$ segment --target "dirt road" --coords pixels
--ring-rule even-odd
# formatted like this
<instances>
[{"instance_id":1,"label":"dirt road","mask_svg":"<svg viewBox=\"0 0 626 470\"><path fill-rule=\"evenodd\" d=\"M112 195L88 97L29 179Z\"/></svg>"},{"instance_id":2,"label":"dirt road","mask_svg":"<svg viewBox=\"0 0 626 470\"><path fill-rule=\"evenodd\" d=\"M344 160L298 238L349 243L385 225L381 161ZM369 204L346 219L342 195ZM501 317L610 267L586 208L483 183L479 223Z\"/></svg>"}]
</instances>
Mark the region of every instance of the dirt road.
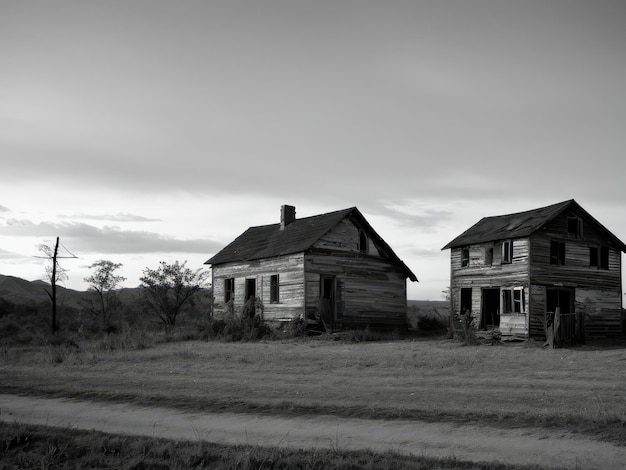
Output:
<instances>
[{"instance_id":1,"label":"dirt road","mask_svg":"<svg viewBox=\"0 0 626 470\"><path fill-rule=\"evenodd\" d=\"M182 440L204 440L218 443L243 444L300 448L334 448L342 450L369 449L382 452L392 450L400 453L436 457L450 457L477 462L498 462L516 464L535 464L546 468L609 469L623 469L626 462L626 447L618 446L569 433L527 428L506 430L481 426L394 420L348 419L325 416L293 418L229 413L187 413L171 409L62 399L39 398L0 394L0 421L91 429L107 432L161 437Z\"/></svg>"}]
</instances>

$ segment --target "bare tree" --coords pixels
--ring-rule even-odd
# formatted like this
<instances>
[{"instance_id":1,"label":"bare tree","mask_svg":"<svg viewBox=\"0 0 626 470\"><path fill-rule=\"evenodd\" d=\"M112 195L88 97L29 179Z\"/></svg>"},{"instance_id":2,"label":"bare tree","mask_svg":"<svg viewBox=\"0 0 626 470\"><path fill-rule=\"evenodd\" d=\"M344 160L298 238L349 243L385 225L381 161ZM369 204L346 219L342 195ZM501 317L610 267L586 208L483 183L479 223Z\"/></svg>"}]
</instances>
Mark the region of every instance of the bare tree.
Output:
<instances>
[{"instance_id":1,"label":"bare tree","mask_svg":"<svg viewBox=\"0 0 626 470\"><path fill-rule=\"evenodd\" d=\"M177 316L186 307L192 307L194 303L194 296L205 286L209 273L200 269L194 271L186 266L186 261L182 264L176 261L172 265L162 261L156 270L147 268L143 270L143 275L140 279L143 288L146 301L151 311L167 326L175 326Z\"/></svg>"},{"instance_id":2,"label":"bare tree","mask_svg":"<svg viewBox=\"0 0 626 470\"><path fill-rule=\"evenodd\" d=\"M94 270L92 275L83 279L89 284L88 290L96 295L96 303L92 302L91 309L93 314L100 319L105 330L110 327L112 314L122 305L118 295L117 290L126 279L125 277L117 275L115 272L123 266L121 263L114 263L108 260L98 260L88 267Z\"/></svg>"},{"instance_id":3,"label":"bare tree","mask_svg":"<svg viewBox=\"0 0 626 470\"><path fill-rule=\"evenodd\" d=\"M59 254L59 237L56 237L56 241L54 245L41 244L38 248L45 255L40 257L49 260L50 262L46 267L46 276L50 282L51 288L50 290L45 290L51 300L52 308L51 329L54 334L58 331L57 312L57 285L58 283L68 279L67 270L63 268L59 265L58 260L64 258L78 258L63 247L69 255L61 256Z\"/></svg>"}]
</instances>

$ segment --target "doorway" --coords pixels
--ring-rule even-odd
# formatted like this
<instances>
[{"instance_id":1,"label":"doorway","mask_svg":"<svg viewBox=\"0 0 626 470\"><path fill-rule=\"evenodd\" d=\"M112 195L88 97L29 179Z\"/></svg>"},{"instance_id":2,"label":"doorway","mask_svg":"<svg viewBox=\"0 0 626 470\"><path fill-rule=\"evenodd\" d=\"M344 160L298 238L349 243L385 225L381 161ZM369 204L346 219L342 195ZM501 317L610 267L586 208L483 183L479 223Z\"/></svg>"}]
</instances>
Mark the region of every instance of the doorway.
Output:
<instances>
[{"instance_id":1,"label":"doorway","mask_svg":"<svg viewBox=\"0 0 626 470\"><path fill-rule=\"evenodd\" d=\"M249 278L245 280L245 293L244 314L250 317L254 317L255 313L256 301L256 278Z\"/></svg>"},{"instance_id":2,"label":"doorway","mask_svg":"<svg viewBox=\"0 0 626 470\"><path fill-rule=\"evenodd\" d=\"M322 276L320 282L320 308L321 306L320 316L325 328L331 330L335 328L335 321L336 313L335 309L336 289L336 280L334 276Z\"/></svg>"},{"instance_id":3,"label":"doorway","mask_svg":"<svg viewBox=\"0 0 626 470\"><path fill-rule=\"evenodd\" d=\"M500 288L486 288L482 290L481 321L481 327L484 329L494 328L500 326Z\"/></svg>"}]
</instances>

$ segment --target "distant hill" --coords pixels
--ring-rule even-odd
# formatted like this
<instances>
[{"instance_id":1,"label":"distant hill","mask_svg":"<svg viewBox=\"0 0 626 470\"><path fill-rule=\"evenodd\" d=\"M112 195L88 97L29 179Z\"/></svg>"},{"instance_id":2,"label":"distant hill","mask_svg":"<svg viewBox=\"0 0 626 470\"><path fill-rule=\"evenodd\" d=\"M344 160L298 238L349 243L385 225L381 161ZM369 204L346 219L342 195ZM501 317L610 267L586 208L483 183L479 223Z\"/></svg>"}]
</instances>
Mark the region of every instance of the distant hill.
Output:
<instances>
[{"instance_id":1,"label":"distant hill","mask_svg":"<svg viewBox=\"0 0 626 470\"><path fill-rule=\"evenodd\" d=\"M50 303L50 299L46 291L50 291L51 285L47 282L41 280L29 281L13 276L0 275L0 298L8 301L16 305L22 305L39 306ZM67 288L57 285L57 295L58 305L65 307L75 308L81 310L86 306L93 297L93 293L86 291L79 291ZM135 288L122 288L119 292L120 299L124 304L129 306L134 304L141 299L143 290L140 286ZM207 308L211 304L207 295L198 299L203 308Z\"/></svg>"},{"instance_id":2,"label":"distant hill","mask_svg":"<svg viewBox=\"0 0 626 470\"><path fill-rule=\"evenodd\" d=\"M51 285L43 280L29 281L17 277L11 276L0 275L0 297L15 304L22 305L39 305L50 302L47 292L50 292ZM65 288L59 285L57 287L57 297L58 301L69 307L81 308L84 302L89 295L88 293Z\"/></svg>"}]
</instances>

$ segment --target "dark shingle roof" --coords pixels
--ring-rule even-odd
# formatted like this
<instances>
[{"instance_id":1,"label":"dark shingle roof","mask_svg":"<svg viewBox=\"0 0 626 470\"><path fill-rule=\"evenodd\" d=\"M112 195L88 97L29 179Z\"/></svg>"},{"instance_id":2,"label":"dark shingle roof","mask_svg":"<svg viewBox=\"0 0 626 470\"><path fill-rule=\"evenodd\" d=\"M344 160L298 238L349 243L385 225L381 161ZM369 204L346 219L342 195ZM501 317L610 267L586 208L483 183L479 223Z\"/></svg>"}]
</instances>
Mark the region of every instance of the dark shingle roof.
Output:
<instances>
[{"instance_id":1,"label":"dark shingle roof","mask_svg":"<svg viewBox=\"0 0 626 470\"><path fill-rule=\"evenodd\" d=\"M483 218L478 222L446 245L442 249L452 248L511 238L520 238L529 236L544 225L566 210L574 208L595 223L609 235L623 251L626 247L623 243L603 226L572 199L567 201L536 209L517 213Z\"/></svg>"},{"instance_id":2,"label":"dark shingle roof","mask_svg":"<svg viewBox=\"0 0 626 470\"><path fill-rule=\"evenodd\" d=\"M303 252L307 251L324 235L345 218L349 216L355 217L362 226L377 243L384 248L386 254L401 265L411 280L417 281L416 277L374 230L356 207L304 218L296 219L281 230L280 224L274 224L254 227L250 227L232 242L204 263L214 265L226 263L249 261Z\"/></svg>"}]
</instances>

